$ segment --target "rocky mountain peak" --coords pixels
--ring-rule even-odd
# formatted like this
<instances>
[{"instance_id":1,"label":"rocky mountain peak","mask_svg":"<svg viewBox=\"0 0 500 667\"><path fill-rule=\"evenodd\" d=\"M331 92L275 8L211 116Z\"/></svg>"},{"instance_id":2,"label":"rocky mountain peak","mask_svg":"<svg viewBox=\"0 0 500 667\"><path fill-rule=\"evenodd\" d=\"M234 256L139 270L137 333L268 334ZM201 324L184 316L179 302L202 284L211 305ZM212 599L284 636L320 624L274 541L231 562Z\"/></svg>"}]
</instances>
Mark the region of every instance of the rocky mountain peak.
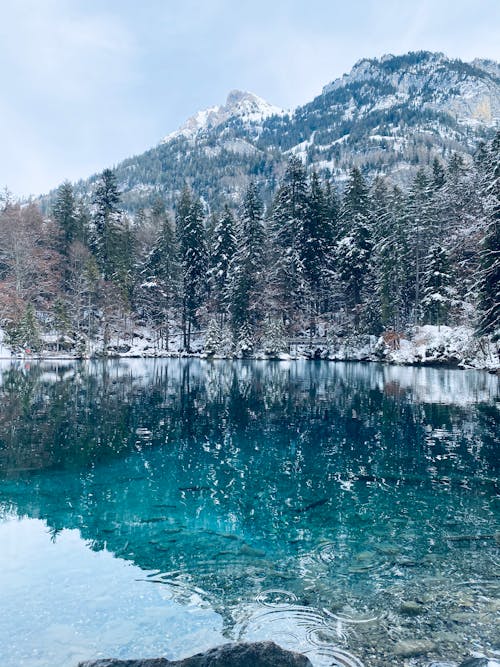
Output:
<instances>
[{"instance_id":1,"label":"rocky mountain peak","mask_svg":"<svg viewBox=\"0 0 500 667\"><path fill-rule=\"evenodd\" d=\"M199 134L217 127L232 118L238 118L246 124L259 124L272 115L283 115L283 110L269 103L260 97L248 91L232 90L228 95L224 105L210 107L197 113L186 121L183 126L165 137L164 142L181 137L193 139Z\"/></svg>"}]
</instances>

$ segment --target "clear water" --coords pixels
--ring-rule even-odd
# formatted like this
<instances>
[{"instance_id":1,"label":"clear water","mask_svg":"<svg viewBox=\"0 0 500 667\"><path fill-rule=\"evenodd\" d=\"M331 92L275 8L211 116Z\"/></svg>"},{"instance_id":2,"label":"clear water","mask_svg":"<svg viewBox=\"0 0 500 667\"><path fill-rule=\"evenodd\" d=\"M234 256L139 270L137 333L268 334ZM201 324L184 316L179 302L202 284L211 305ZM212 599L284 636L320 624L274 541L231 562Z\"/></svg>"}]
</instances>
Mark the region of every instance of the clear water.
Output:
<instances>
[{"instance_id":1,"label":"clear water","mask_svg":"<svg viewBox=\"0 0 500 667\"><path fill-rule=\"evenodd\" d=\"M0 367L0 652L3 667L75 667L79 660L97 657L182 657L232 639L273 639L284 646L306 652L315 665L372 666L403 663L401 642L424 639L433 644L410 664L427 665L436 660L457 660L473 652L496 655L499 648L500 577L499 378L481 372L320 362L208 362L201 360L142 361Z\"/></svg>"}]
</instances>

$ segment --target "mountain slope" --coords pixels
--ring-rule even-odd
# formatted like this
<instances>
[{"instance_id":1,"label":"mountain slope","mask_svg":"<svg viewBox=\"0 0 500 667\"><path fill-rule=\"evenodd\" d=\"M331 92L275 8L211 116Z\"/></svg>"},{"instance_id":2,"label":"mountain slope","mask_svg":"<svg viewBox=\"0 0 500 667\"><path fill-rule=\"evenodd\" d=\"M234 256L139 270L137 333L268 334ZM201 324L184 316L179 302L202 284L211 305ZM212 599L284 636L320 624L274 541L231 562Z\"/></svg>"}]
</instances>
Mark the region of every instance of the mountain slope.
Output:
<instances>
[{"instance_id":1,"label":"mountain slope","mask_svg":"<svg viewBox=\"0 0 500 667\"><path fill-rule=\"evenodd\" d=\"M141 206L148 206L159 194L171 205L186 182L206 201L216 207L226 198L237 200L251 178L262 183L263 195L269 197L277 183L290 152L300 155L309 167L314 167L324 175L342 179L353 164L359 165L367 174L387 173L396 181L407 181L418 166L429 164L436 154L445 158L454 151L470 155L482 139L488 138L500 123L500 65L492 61L476 60L470 63L450 59L440 53L419 52L398 56L388 55L381 58L360 60L349 73L325 86L321 94L311 102L288 114L250 93L234 91L229 94L226 104L198 113L151 150L123 161L116 168L126 207L132 212ZM77 184L77 191L87 193L95 178Z\"/></svg>"}]
</instances>

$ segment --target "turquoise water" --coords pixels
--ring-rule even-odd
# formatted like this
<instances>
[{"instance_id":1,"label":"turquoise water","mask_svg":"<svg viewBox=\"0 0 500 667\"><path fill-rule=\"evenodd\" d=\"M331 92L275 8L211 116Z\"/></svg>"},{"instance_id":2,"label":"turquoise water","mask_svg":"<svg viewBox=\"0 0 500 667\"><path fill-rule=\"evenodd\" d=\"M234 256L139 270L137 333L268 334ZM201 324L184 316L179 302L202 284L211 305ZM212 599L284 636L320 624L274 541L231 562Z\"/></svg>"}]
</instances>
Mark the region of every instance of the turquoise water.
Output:
<instances>
[{"instance_id":1,"label":"turquoise water","mask_svg":"<svg viewBox=\"0 0 500 667\"><path fill-rule=\"evenodd\" d=\"M403 664L404 641L427 640L427 654L414 658L412 665L427 665L438 659L458 660L472 652L496 655L499 649L500 574L499 379L482 372L322 362L209 362L193 359L0 367L0 651L3 667L76 667L77 661L94 657L184 656L233 639L273 639L282 645L306 652L315 665L372 665Z\"/></svg>"}]
</instances>

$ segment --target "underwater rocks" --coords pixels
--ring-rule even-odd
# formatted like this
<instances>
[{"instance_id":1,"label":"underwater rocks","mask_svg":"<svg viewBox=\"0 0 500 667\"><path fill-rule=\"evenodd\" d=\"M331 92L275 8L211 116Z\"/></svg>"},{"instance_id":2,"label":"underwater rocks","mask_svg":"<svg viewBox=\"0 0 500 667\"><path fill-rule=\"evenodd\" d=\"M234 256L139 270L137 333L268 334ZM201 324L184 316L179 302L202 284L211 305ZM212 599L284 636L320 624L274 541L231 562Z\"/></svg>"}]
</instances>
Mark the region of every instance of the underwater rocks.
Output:
<instances>
[{"instance_id":1,"label":"underwater rocks","mask_svg":"<svg viewBox=\"0 0 500 667\"><path fill-rule=\"evenodd\" d=\"M408 641L399 641L394 648L394 655L401 657L414 657L427 654L436 649L436 645L434 642L427 640L412 640Z\"/></svg>"},{"instance_id":2,"label":"underwater rocks","mask_svg":"<svg viewBox=\"0 0 500 667\"><path fill-rule=\"evenodd\" d=\"M164 658L139 660L123 660L107 659L80 663L79 667L257 667L313 667L308 658L298 653L284 650L273 642L266 641L264 642L227 644L179 661L170 661Z\"/></svg>"},{"instance_id":3,"label":"underwater rocks","mask_svg":"<svg viewBox=\"0 0 500 667\"><path fill-rule=\"evenodd\" d=\"M423 604L418 602L412 601L406 601L401 603L400 610L400 614L407 616L416 616L421 614L426 610Z\"/></svg>"}]
</instances>

